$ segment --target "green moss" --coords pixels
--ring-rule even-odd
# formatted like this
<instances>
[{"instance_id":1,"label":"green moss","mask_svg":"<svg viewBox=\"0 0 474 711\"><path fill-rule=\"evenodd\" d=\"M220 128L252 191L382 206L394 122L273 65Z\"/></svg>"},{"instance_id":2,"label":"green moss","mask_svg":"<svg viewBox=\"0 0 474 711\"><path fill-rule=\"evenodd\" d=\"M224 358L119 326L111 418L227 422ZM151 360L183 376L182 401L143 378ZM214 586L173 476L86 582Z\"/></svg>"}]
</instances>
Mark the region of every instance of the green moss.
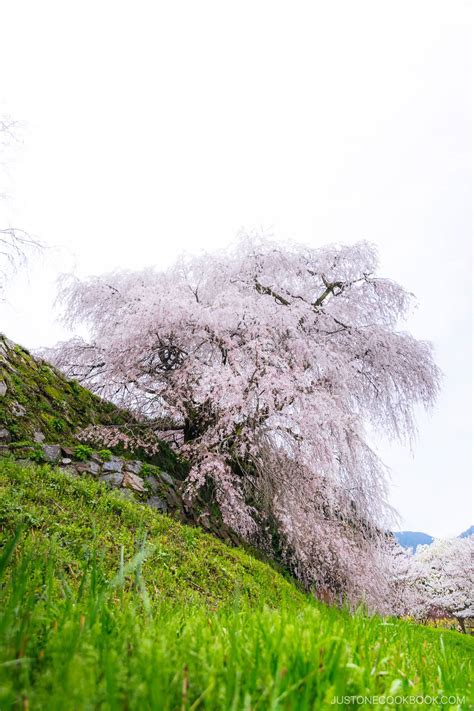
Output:
<instances>
[{"instance_id":1,"label":"green moss","mask_svg":"<svg viewBox=\"0 0 474 711\"><path fill-rule=\"evenodd\" d=\"M51 398L54 400L60 400L62 396L62 393L56 388L50 385L46 385L44 388L44 392Z\"/></svg>"},{"instance_id":2,"label":"green moss","mask_svg":"<svg viewBox=\"0 0 474 711\"><path fill-rule=\"evenodd\" d=\"M40 419L41 417L43 429L45 425L47 429L48 430L53 430L53 423L55 419L55 417L51 414L47 412L41 410L39 413L39 417Z\"/></svg>"},{"instance_id":3,"label":"green moss","mask_svg":"<svg viewBox=\"0 0 474 711\"><path fill-rule=\"evenodd\" d=\"M7 364L0 358L0 378L6 382L7 392L0 405L0 414L1 420L11 433L14 440L31 439L35 430L43 431L47 442L57 442L60 434L62 443L68 444L77 443L77 432L92 423L103 425L123 425L134 421L131 414L98 397L74 381L70 381L52 366L34 358L21 346L9 344L5 338L0 335L0 343L7 353ZM17 417L14 413L14 403L22 404L28 410L23 417Z\"/></svg>"}]
</instances>

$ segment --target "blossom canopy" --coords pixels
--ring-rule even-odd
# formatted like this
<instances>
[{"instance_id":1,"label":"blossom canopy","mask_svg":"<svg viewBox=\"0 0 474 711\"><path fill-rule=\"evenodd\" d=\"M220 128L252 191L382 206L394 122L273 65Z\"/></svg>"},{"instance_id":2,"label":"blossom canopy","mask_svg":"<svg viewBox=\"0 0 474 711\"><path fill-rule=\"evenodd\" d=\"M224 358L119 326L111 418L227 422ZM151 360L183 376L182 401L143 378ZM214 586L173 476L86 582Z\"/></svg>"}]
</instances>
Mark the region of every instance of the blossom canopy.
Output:
<instances>
[{"instance_id":1,"label":"blossom canopy","mask_svg":"<svg viewBox=\"0 0 474 711\"><path fill-rule=\"evenodd\" d=\"M385 470L367 443L365 423L397 439L414 436L416 405L432 406L437 393L439 376L430 345L396 328L410 308L413 297L394 281L378 276L376 248L367 243L311 248L295 244L282 244L257 237L243 235L232 250L181 259L167 271L118 272L82 281L67 279L61 291L68 325L85 324L91 337L62 343L49 355L64 370L104 395L146 417L166 419L183 432L184 450L193 465L187 483L192 490L212 478L225 519L243 534L251 537L255 518L248 503L249 486L254 490L251 498L265 501L300 560L309 538L322 527L308 511L317 509L323 488L327 507L354 513L368 524L382 521L385 511Z\"/></svg>"}]
</instances>

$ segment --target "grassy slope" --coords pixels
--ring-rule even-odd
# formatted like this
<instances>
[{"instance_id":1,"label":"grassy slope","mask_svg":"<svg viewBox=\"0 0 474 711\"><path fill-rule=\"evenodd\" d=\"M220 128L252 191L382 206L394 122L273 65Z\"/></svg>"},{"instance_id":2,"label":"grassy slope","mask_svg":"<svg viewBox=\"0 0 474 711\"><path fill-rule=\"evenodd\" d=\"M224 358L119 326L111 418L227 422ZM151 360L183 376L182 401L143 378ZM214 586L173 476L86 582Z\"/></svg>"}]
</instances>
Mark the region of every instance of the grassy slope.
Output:
<instances>
[{"instance_id":1,"label":"grassy slope","mask_svg":"<svg viewBox=\"0 0 474 711\"><path fill-rule=\"evenodd\" d=\"M57 709L319 709L330 708L334 695L427 694L459 694L467 699L468 663L473 641L453 632L442 633L405 622L383 620L324 607L304 595L276 571L239 550L230 549L212 537L125 500L91 480L72 479L47 467L25 467L4 460L0 465L0 534L6 567L0 563L0 708ZM20 522L26 527L14 549L8 544Z\"/></svg>"},{"instance_id":2,"label":"grassy slope","mask_svg":"<svg viewBox=\"0 0 474 711\"><path fill-rule=\"evenodd\" d=\"M260 603L266 600L277 605L288 597L301 601L303 596L273 568L255 559L240 549L228 547L217 539L197 528L186 526L149 508L123 498L119 492L107 490L104 485L90 478L73 478L48 466L19 466L16 462L0 461L0 537L13 532L20 523L26 524L38 549L45 551L54 539L56 552L72 581L81 576L81 560L95 548L100 552L101 568L108 574L116 571L123 546L125 556L131 558L143 543L148 554L141 570L152 598L164 596L187 603L205 599L211 603L228 602L233 599L237 589L252 602Z\"/></svg>"}]
</instances>

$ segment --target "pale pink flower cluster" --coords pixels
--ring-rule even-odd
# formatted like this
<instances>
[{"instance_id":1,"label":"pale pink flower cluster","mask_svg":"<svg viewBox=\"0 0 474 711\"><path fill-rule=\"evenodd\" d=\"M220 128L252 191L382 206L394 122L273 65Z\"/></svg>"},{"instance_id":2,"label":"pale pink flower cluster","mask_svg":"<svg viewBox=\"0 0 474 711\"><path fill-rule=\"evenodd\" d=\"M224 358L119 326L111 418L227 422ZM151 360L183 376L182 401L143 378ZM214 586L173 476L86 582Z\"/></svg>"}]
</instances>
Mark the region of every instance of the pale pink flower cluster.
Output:
<instances>
[{"instance_id":1,"label":"pale pink flower cluster","mask_svg":"<svg viewBox=\"0 0 474 711\"><path fill-rule=\"evenodd\" d=\"M149 454L152 455L158 452L160 447L160 441L152 431L133 431L133 428L127 427L90 425L77 433L79 438L82 442L113 449L116 447L121 447L132 452L142 449Z\"/></svg>"},{"instance_id":2,"label":"pale pink flower cluster","mask_svg":"<svg viewBox=\"0 0 474 711\"><path fill-rule=\"evenodd\" d=\"M254 512L244 502L251 501L276 524L284 547L302 578L321 587L323 576L335 590L371 591L376 576L368 550L377 558L376 534L387 522L384 468L367 443L365 424L395 438L412 438L415 431L415 410L418 405L431 406L437 393L439 376L429 345L396 328L410 308L411 295L392 280L377 276L377 255L371 244L337 245L316 249L290 244L285 246L257 237L243 235L234 249L181 260L167 271L118 272L82 281L70 279L62 286L66 322L72 326L79 323L89 328L89 340L76 339L60 345L48 356L69 375L77 378L97 392L143 417L166 417L182 429L185 450L193 466L188 484L193 488L211 479L227 522L252 537Z\"/></svg>"},{"instance_id":3,"label":"pale pink flower cluster","mask_svg":"<svg viewBox=\"0 0 474 711\"><path fill-rule=\"evenodd\" d=\"M474 618L474 535L465 538L437 539L431 544L418 547L415 554L401 550L398 546L392 562L392 600L396 614L413 616L422 620L434 615L440 616L454 617L461 621L467 618Z\"/></svg>"}]
</instances>

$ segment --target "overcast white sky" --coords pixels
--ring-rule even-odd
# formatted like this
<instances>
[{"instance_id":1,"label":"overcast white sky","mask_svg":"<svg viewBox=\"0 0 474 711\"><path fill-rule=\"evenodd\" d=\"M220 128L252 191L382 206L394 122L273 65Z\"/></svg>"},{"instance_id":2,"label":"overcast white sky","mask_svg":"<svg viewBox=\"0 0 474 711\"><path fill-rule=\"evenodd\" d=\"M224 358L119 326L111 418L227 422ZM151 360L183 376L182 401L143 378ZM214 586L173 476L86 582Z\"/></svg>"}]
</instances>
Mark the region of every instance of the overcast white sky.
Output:
<instances>
[{"instance_id":1,"label":"overcast white sky","mask_svg":"<svg viewBox=\"0 0 474 711\"><path fill-rule=\"evenodd\" d=\"M457 0L323 1L162 2L87 0L80 3L17 0L2 4L0 31L0 111L24 122L23 141L9 156L9 173L1 177L12 196L0 206L0 224L25 228L52 247L35 266L11 283L8 303L0 306L0 330L28 347L48 346L65 334L56 322L52 304L55 275L67 269L86 275L116 268L168 265L179 252L230 243L240 228L263 228L282 240L290 237L312 245L368 239L379 245L381 272L399 281L418 296L419 307L407 325L417 336L434 341L437 360L445 374L442 393L433 416L420 415L420 435L413 454L400 446L379 441L379 450L392 469L392 502L402 515L401 527L441 536L458 534L472 523L471 468L471 131L470 2Z\"/></svg>"}]
</instances>

